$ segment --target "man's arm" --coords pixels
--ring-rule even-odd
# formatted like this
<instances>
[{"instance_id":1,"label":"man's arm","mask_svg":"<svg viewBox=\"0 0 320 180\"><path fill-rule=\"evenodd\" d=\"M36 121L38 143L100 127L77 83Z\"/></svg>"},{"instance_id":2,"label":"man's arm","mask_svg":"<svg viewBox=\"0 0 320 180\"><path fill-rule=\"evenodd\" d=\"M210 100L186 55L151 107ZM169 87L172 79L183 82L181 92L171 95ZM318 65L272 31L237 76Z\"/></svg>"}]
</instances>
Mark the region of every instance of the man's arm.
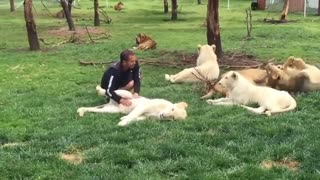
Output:
<instances>
[{"instance_id":1,"label":"man's arm","mask_svg":"<svg viewBox=\"0 0 320 180\"><path fill-rule=\"evenodd\" d=\"M139 62L137 62L134 68L133 72L134 88L134 93L138 93L139 95L140 91L140 87L141 85L140 81L141 75L140 67L138 63Z\"/></svg>"},{"instance_id":2,"label":"man's arm","mask_svg":"<svg viewBox=\"0 0 320 180\"><path fill-rule=\"evenodd\" d=\"M112 68L108 70L107 70L104 74L101 81L101 87L105 89L106 89L106 96L107 96L112 99L118 103L120 103L120 101L121 97L116 94L115 91L116 90L120 87L117 86L117 82L119 82L119 76L116 70Z\"/></svg>"}]
</instances>

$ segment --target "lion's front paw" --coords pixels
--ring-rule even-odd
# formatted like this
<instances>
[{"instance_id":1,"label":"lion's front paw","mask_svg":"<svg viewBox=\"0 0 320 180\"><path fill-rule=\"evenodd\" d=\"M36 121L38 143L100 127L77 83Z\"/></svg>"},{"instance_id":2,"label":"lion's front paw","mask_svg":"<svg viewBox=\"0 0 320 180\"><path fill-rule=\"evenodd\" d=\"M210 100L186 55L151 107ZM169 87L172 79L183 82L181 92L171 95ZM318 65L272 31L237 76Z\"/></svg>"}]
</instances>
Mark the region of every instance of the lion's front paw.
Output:
<instances>
[{"instance_id":1,"label":"lion's front paw","mask_svg":"<svg viewBox=\"0 0 320 180\"><path fill-rule=\"evenodd\" d=\"M82 106L81 108L78 108L77 112L81 118L82 117L84 116L85 110Z\"/></svg>"},{"instance_id":2,"label":"lion's front paw","mask_svg":"<svg viewBox=\"0 0 320 180\"><path fill-rule=\"evenodd\" d=\"M165 80L169 81L170 79L170 75L169 74L165 74Z\"/></svg>"},{"instance_id":3,"label":"lion's front paw","mask_svg":"<svg viewBox=\"0 0 320 180\"><path fill-rule=\"evenodd\" d=\"M118 124L118 126L119 126L123 127L128 125L129 123L129 122L125 120L121 120Z\"/></svg>"},{"instance_id":4,"label":"lion's front paw","mask_svg":"<svg viewBox=\"0 0 320 180\"><path fill-rule=\"evenodd\" d=\"M105 96L105 94L106 90L100 87L102 86L98 85L96 87L96 91L99 96Z\"/></svg>"},{"instance_id":5,"label":"lion's front paw","mask_svg":"<svg viewBox=\"0 0 320 180\"><path fill-rule=\"evenodd\" d=\"M206 103L213 105L217 103L213 100L211 99L210 99L205 101L208 102Z\"/></svg>"},{"instance_id":6,"label":"lion's front paw","mask_svg":"<svg viewBox=\"0 0 320 180\"><path fill-rule=\"evenodd\" d=\"M271 112L270 111L266 111L265 113L267 116L271 116Z\"/></svg>"}]
</instances>

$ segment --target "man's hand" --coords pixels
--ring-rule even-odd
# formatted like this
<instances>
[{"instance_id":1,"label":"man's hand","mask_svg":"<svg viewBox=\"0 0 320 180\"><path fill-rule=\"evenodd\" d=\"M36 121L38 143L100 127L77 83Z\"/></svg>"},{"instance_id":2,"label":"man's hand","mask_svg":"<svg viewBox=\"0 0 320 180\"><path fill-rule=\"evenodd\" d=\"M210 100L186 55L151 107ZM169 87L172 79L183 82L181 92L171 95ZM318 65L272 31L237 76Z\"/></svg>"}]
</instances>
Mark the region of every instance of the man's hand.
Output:
<instances>
[{"instance_id":1,"label":"man's hand","mask_svg":"<svg viewBox=\"0 0 320 180\"><path fill-rule=\"evenodd\" d=\"M134 93L133 96L133 98L138 98L139 96L139 94L138 93Z\"/></svg>"},{"instance_id":2,"label":"man's hand","mask_svg":"<svg viewBox=\"0 0 320 180\"><path fill-rule=\"evenodd\" d=\"M132 101L131 103L130 99L125 98L121 98L120 100L120 104L121 104L125 106L131 106L132 105Z\"/></svg>"}]
</instances>

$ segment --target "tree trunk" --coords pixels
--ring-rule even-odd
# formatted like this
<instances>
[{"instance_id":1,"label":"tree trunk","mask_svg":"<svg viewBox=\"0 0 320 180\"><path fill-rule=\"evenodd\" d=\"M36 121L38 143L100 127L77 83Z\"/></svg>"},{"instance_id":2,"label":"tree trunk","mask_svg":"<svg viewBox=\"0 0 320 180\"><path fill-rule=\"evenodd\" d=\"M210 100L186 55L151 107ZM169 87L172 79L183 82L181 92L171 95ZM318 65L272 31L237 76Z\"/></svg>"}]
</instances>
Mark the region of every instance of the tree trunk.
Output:
<instances>
[{"instance_id":1,"label":"tree trunk","mask_svg":"<svg viewBox=\"0 0 320 180\"><path fill-rule=\"evenodd\" d=\"M216 46L216 52L215 52L218 58L222 57L222 48L220 35L219 16L219 0L208 0L207 11L207 41L209 45L215 44L214 45Z\"/></svg>"},{"instance_id":2,"label":"tree trunk","mask_svg":"<svg viewBox=\"0 0 320 180\"><path fill-rule=\"evenodd\" d=\"M94 26L100 26L99 13L98 9L99 7L99 1L98 0L94 0Z\"/></svg>"},{"instance_id":3,"label":"tree trunk","mask_svg":"<svg viewBox=\"0 0 320 180\"><path fill-rule=\"evenodd\" d=\"M40 50L40 46L37 34L35 21L34 20L32 10L32 0L25 0L24 3L24 15L26 23L27 32L29 45L30 46L30 50Z\"/></svg>"},{"instance_id":4,"label":"tree trunk","mask_svg":"<svg viewBox=\"0 0 320 180\"><path fill-rule=\"evenodd\" d=\"M164 0L164 13L168 13L168 0Z\"/></svg>"},{"instance_id":5,"label":"tree trunk","mask_svg":"<svg viewBox=\"0 0 320 180\"><path fill-rule=\"evenodd\" d=\"M318 2L318 16L320 16L320 0Z\"/></svg>"},{"instance_id":6,"label":"tree trunk","mask_svg":"<svg viewBox=\"0 0 320 180\"><path fill-rule=\"evenodd\" d=\"M71 16L72 4L74 0L68 0L68 9Z\"/></svg>"},{"instance_id":7,"label":"tree trunk","mask_svg":"<svg viewBox=\"0 0 320 180\"><path fill-rule=\"evenodd\" d=\"M75 29L75 28L71 15L69 11L68 5L66 1L67 0L61 0L60 3L61 1L61 5L65 14L65 15L69 28L70 31L74 31Z\"/></svg>"},{"instance_id":8,"label":"tree trunk","mask_svg":"<svg viewBox=\"0 0 320 180\"><path fill-rule=\"evenodd\" d=\"M177 20L177 0L172 0L172 15L171 20Z\"/></svg>"},{"instance_id":9,"label":"tree trunk","mask_svg":"<svg viewBox=\"0 0 320 180\"><path fill-rule=\"evenodd\" d=\"M15 0L10 0L10 12L16 11L15 10Z\"/></svg>"},{"instance_id":10,"label":"tree trunk","mask_svg":"<svg viewBox=\"0 0 320 180\"><path fill-rule=\"evenodd\" d=\"M283 11L282 9L280 20L284 22L286 21L287 16L289 9L289 0L285 0L283 7Z\"/></svg>"},{"instance_id":11,"label":"tree trunk","mask_svg":"<svg viewBox=\"0 0 320 180\"><path fill-rule=\"evenodd\" d=\"M197 0L198 5L202 4L201 3L201 0Z\"/></svg>"}]
</instances>

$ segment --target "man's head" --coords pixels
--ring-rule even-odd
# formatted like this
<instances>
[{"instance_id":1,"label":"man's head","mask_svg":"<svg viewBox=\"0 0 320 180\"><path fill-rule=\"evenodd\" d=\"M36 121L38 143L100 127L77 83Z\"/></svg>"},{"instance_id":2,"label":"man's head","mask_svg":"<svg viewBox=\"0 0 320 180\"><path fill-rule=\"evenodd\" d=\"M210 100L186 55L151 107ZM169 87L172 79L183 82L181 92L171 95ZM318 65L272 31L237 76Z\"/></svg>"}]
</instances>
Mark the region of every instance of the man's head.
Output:
<instances>
[{"instance_id":1,"label":"man's head","mask_svg":"<svg viewBox=\"0 0 320 180\"><path fill-rule=\"evenodd\" d=\"M131 69L133 69L135 67L136 61L136 57L134 53L134 52L131 51L126 49L127 50L122 51L120 54L120 59L121 65L124 70Z\"/></svg>"}]
</instances>

